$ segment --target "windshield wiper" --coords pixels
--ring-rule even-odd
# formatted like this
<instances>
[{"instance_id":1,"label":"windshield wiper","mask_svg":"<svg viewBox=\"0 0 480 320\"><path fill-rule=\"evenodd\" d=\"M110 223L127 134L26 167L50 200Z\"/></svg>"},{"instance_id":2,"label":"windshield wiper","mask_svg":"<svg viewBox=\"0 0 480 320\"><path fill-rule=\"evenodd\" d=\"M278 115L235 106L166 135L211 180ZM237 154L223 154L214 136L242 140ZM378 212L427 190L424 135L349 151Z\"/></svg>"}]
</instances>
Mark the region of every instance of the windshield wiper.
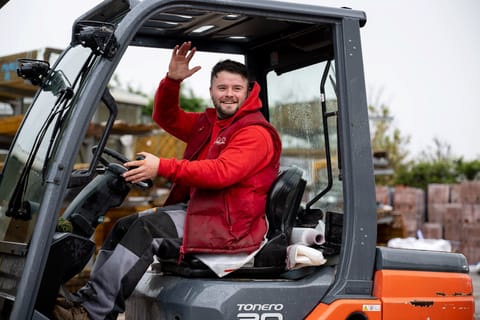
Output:
<instances>
[{"instance_id":1,"label":"windshield wiper","mask_svg":"<svg viewBox=\"0 0 480 320\"><path fill-rule=\"evenodd\" d=\"M52 133L48 147L44 163L42 170L42 184L46 178L46 170L50 161L52 154L54 142L63 123L66 115L67 115L70 108L70 104L67 104L69 100L73 97L73 89L69 88L63 92L63 97L59 98L60 101L64 101L58 106L58 110L53 115L54 119L56 114L58 114L57 119L53 128Z\"/></svg>"},{"instance_id":2,"label":"windshield wiper","mask_svg":"<svg viewBox=\"0 0 480 320\"><path fill-rule=\"evenodd\" d=\"M55 104L35 139L30 153L24 166L14 192L8 208L6 214L8 216L24 220L28 220L31 219L32 213L32 205L29 201L24 201L31 169L33 165L43 140L53 120L57 117L57 124L60 118L56 116L66 111L64 107L68 99L71 94L68 94L69 91L64 91L64 93L59 96ZM54 137L52 133L52 140Z\"/></svg>"},{"instance_id":3,"label":"windshield wiper","mask_svg":"<svg viewBox=\"0 0 480 320\"><path fill-rule=\"evenodd\" d=\"M53 71L49 70L49 76L44 76L45 69L45 64L40 65L43 68L37 68L38 72L32 72L26 73L27 76L23 77L29 80L33 79L40 80L36 84L46 91L50 91L58 98L38 133L33 144L18 181L6 212L6 216L24 220L30 220L37 205L29 201L25 201L29 178L34 163L43 141L52 123L56 119L51 135L46 154L42 170L42 184L44 184L46 179L46 173L53 151L54 142L57 137L64 122L69 113L71 104L69 102L72 98L74 94L73 88L80 82L84 80L84 76L90 68L94 59L95 55L91 54L84 65L72 86L61 70L57 71ZM31 60L23 59L20 64L19 70L23 69L30 70L35 69L27 64L37 63L37 60ZM17 71L18 75L25 74L20 71Z\"/></svg>"}]
</instances>

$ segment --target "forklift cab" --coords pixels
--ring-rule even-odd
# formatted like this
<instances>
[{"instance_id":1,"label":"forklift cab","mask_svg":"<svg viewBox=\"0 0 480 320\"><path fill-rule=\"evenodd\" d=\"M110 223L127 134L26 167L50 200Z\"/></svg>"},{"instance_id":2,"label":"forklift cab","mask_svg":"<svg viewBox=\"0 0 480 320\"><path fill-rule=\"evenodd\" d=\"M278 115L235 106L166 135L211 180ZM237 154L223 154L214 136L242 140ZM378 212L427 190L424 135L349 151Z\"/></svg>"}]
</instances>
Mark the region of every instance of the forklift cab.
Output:
<instances>
[{"instance_id":1,"label":"forklift cab","mask_svg":"<svg viewBox=\"0 0 480 320\"><path fill-rule=\"evenodd\" d=\"M245 63L253 80L260 84L263 116L279 131L283 145L281 161L282 172L271 191L267 214L270 223L269 244L254 265L220 279L192 259L185 264L157 263L143 278L127 303L126 317L135 319L302 319L320 313L340 299L351 299L355 307L341 313L348 319L380 319L378 311L380 304L373 291L374 265L386 265L389 260L376 251L376 209L371 148L359 29L366 23L365 13L356 10L264 0L260 1L105 0L73 23L71 42L53 66L41 61L25 59L19 62L18 74L40 87L12 144L0 178L0 319L48 319L59 287L81 270L93 254L92 236L110 208L120 206L132 188L146 188L149 184L129 185L120 177L126 157L109 148L119 111L109 86L117 69L133 61L127 59L131 51L168 52L176 45L191 40L198 52L192 63L209 70L207 62L209 55L231 55ZM290 240L292 227L314 228L321 221L326 224L325 243L311 247L323 253L327 261L325 265L289 270L285 265L285 249ZM105 109L106 120L92 132L92 123L100 108ZM461 258L455 256L448 265L452 270L464 272ZM94 140L88 145L92 152L85 158L83 151L86 136ZM79 158L88 164L83 169L76 169ZM59 220L67 221L68 229L59 229ZM151 58L137 55L135 59L144 63ZM158 81L163 77L162 70L148 70L157 74Z\"/></svg>"}]
</instances>

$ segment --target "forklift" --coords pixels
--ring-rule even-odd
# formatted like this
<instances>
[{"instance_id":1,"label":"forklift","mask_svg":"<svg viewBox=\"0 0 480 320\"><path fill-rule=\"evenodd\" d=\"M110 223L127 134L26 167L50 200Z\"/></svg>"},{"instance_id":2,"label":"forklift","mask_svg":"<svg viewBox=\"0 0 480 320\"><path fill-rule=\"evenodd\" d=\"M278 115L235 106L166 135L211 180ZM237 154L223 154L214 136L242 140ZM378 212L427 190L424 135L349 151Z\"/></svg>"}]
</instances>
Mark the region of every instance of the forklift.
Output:
<instances>
[{"instance_id":1,"label":"forklift","mask_svg":"<svg viewBox=\"0 0 480 320\"><path fill-rule=\"evenodd\" d=\"M127 302L125 319L228 320L319 319L377 320L384 319L473 319L475 310L472 282L466 257L458 253L378 247L376 240L377 222L375 189L360 32L366 21L366 13L357 10L266 0L225 1L221 0L106 0L74 20L70 43L52 66L47 61L24 59L18 61L17 74L39 87L9 150L0 179L0 319L51 319L56 298L67 282L84 269L95 254L94 232L110 209L121 206L132 189L149 189L153 181L129 184L122 177L127 156L108 146L118 114L118 106L109 88L109 83L127 51L132 48L146 48L161 51L190 40L200 53L234 55L246 64L252 79L261 85L262 114L279 131L282 141L281 171L267 199L268 240L251 263L220 279L194 256L178 261L156 261L146 273ZM310 244L308 248L322 254L326 263L293 267L287 263L287 250L291 244L294 228L317 228L320 223L324 225L323 242ZM95 138L87 165L79 170L75 165L90 125L99 108L104 108L108 116ZM66 222L70 228L60 229L60 222Z\"/></svg>"}]
</instances>

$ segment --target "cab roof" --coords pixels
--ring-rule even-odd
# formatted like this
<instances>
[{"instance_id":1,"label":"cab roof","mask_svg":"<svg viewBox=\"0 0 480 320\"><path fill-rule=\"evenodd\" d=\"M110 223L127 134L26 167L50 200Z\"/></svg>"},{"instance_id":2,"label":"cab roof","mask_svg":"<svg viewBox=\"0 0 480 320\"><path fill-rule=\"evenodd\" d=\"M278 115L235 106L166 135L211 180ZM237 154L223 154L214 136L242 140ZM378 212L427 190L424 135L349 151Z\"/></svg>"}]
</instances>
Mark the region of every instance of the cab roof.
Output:
<instances>
[{"instance_id":1,"label":"cab roof","mask_svg":"<svg viewBox=\"0 0 480 320\"><path fill-rule=\"evenodd\" d=\"M227 1L213 0L146 0L142 1L130 0L106 0L76 20L73 31L78 23L87 20L115 24L120 28L137 28L134 36L129 40L131 45L162 48L172 48L181 41L192 41L198 50L236 54L266 56L271 61L262 61L264 65L270 64L278 73L291 67L287 66L289 60L299 61L304 60L305 64L329 59L333 57L332 36L332 25L344 19L358 20L360 27L366 23L366 16L364 12L343 8L334 8L280 1L260 0ZM276 57L271 55L281 51L283 66L274 66Z\"/></svg>"}]
</instances>

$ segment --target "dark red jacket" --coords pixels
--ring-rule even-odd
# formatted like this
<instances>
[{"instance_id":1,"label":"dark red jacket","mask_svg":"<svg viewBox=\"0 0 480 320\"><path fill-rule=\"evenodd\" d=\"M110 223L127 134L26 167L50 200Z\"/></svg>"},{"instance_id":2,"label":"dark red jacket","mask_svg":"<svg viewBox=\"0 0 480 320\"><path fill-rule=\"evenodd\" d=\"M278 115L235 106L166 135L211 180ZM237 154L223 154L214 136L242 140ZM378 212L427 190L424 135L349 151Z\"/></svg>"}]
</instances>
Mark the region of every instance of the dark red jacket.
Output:
<instances>
[{"instance_id":1,"label":"dark red jacket","mask_svg":"<svg viewBox=\"0 0 480 320\"><path fill-rule=\"evenodd\" d=\"M268 191L278 173L281 143L275 129L267 122L259 111L261 104L258 94L260 89L257 83L237 113L229 119L217 121L215 109L211 108L202 113L194 113L186 112L179 108L179 82L166 78L160 83L155 98L153 119L168 132L188 143L183 160L169 159L161 159L158 174L175 182L165 205L189 200L183 238L182 253L196 252L227 253L251 252L257 249L262 241L266 232L265 210Z\"/></svg>"}]
</instances>

